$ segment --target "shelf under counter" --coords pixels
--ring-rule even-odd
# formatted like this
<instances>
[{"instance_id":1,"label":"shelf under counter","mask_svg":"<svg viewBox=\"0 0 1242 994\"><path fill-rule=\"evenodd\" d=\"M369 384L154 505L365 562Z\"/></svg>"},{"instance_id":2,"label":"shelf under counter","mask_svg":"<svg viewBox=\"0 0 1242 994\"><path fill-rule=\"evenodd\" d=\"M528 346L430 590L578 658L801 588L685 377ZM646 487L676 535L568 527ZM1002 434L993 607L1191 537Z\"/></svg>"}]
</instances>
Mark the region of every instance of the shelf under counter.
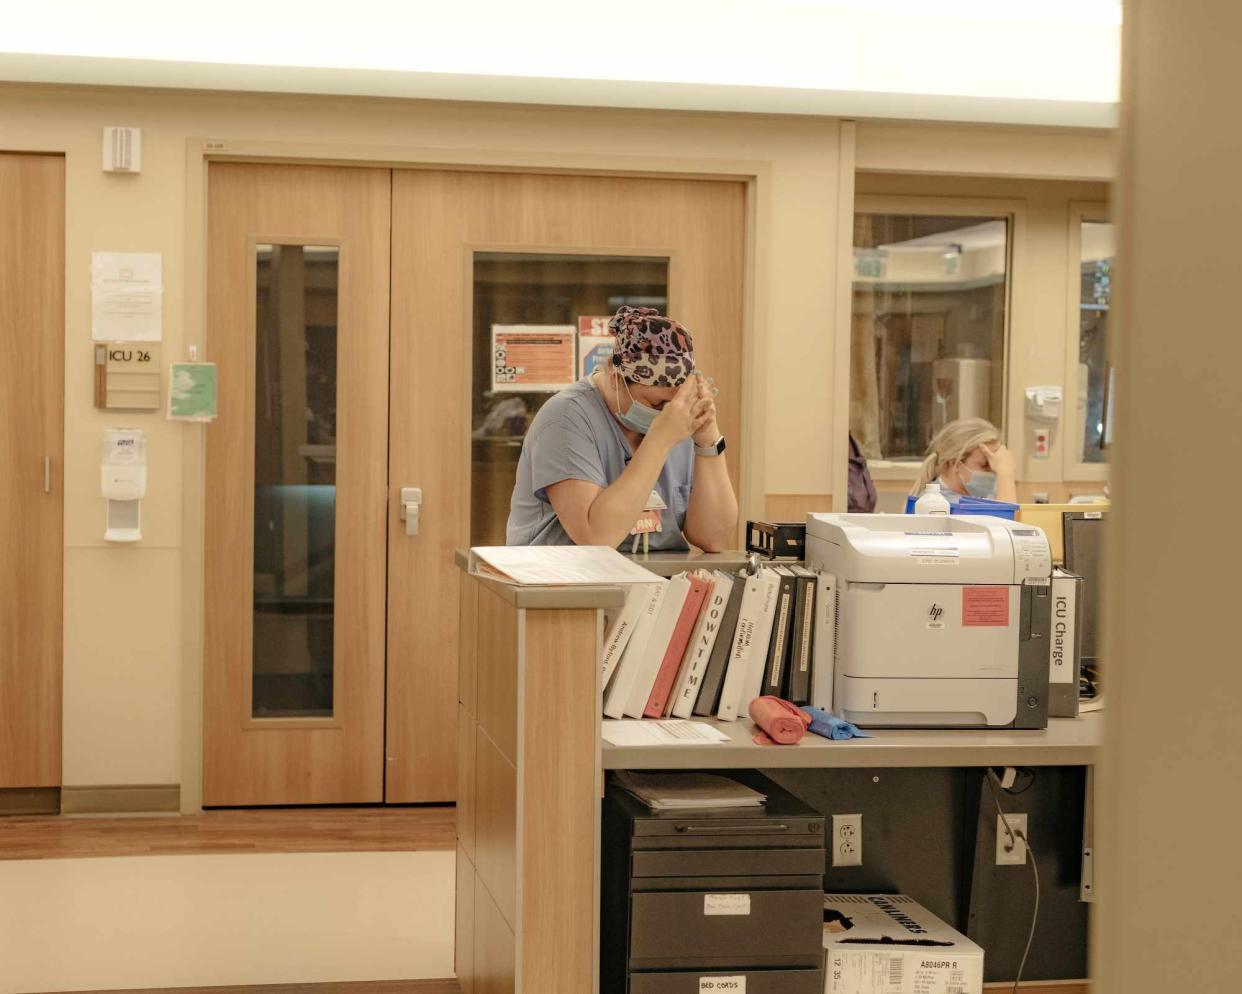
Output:
<instances>
[{"instance_id":1,"label":"shelf under counter","mask_svg":"<svg viewBox=\"0 0 1242 994\"><path fill-rule=\"evenodd\" d=\"M729 736L729 742L699 745L618 747L602 740L602 764L604 769L648 769L943 768L998 765L1043 766L1093 766L1097 761L1103 737L1103 713L1093 712L1075 719L1051 718L1047 730L984 729L874 729L872 738L831 741L809 733L797 746L758 745L753 741L754 727L749 720L708 722Z\"/></svg>"}]
</instances>

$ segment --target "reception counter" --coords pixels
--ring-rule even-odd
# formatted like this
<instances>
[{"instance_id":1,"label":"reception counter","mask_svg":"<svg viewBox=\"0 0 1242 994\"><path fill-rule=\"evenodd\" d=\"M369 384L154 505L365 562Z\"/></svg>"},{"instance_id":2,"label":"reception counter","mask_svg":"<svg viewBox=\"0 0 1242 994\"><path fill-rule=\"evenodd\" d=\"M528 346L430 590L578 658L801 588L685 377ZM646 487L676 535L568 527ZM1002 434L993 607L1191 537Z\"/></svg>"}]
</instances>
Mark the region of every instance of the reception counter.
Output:
<instances>
[{"instance_id":1,"label":"reception counter","mask_svg":"<svg viewBox=\"0 0 1242 994\"><path fill-rule=\"evenodd\" d=\"M730 736L729 743L683 747L601 747L600 658L605 610L623 604L620 586L524 588L470 575L462 585L459 684L459 757L456 932L456 971L463 994L585 994L598 991L600 801L605 769L755 769L973 767L996 765L1092 767L1102 739L1101 715L1055 720L1043 731L881 731L872 739L831 742L812 736L793 747L762 747L752 743L750 722L718 723ZM662 576L693 567L736 569L746 562L741 554L682 556L665 554L638 561Z\"/></svg>"}]
</instances>

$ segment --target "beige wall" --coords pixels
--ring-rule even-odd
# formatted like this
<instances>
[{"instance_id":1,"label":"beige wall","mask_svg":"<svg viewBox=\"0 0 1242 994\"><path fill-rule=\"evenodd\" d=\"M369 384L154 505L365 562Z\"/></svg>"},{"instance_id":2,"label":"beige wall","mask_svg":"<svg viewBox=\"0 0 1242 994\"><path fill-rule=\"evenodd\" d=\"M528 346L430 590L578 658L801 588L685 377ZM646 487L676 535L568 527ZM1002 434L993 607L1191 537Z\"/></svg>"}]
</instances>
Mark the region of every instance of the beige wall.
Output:
<instances>
[{"instance_id":1,"label":"beige wall","mask_svg":"<svg viewBox=\"0 0 1242 994\"><path fill-rule=\"evenodd\" d=\"M1231 499L1242 489L1242 464L1234 457L1242 430L1242 343L1233 314L1242 265L1235 243L1242 217L1237 178L1242 171L1242 127L1235 108L1242 77L1236 45L1242 34L1242 6L1230 0L1169 4L1162 0L1133 0L1125 5L1121 177L1116 213L1120 228L1116 302L1125 331L1112 355L1119 369L1114 513L1109 517L1109 585L1105 604L1107 728L1097 807L1099 930L1094 970L1104 994L1237 991L1242 985L1242 943L1238 930L1242 861L1238 848L1241 670L1239 666L1237 540L1230 532ZM1175 452L1178 466L1213 466L1210 489L1170 485L1167 454ZM1220 510L1200 514L1186 504L1191 493Z\"/></svg>"},{"instance_id":2,"label":"beige wall","mask_svg":"<svg viewBox=\"0 0 1242 994\"><path fill-rule=\"evenodd\" d=\"M1093 181L1108 181L1116 176L1116 137L1110 132L1092 132L1057 129L1045 130L1015 127L978 127L924 123L895 123L872 121L859 124L855 165L859 170L940 175Z\"/></svg>"},{"instance_id":3,"label":"beige wall","mask_svg":"<svg viewBox=\"0 0 1242 994\"><path fill-rule=\"evenodd\" d=\"M783 507L804 498L819 505L842 475L832 429L811 433L808 426L843 424L839 384L846 375L840 335L848 335L848 298L839 288L847 271L855 148L853 123L822 119L454 104L389 100L16 86L0 86L0 135L9 150L64 152L67 166L65 784L187 783L194 798L199 670L202 427L168 423L156 415L103 415L92 408L89 315L89 258L92 250L155 250L164 254L164 361L202 341L203 159L207 142L227 154L318 158L379 163L461 163L494 167L676 172L753 177L745 396L721 401L743 404L748 434L743 514L762 515L769 494ZM911 155L927 172L962 170L976 175L1105 177L1112 145L1100 134L860 124L857 153L872 169L910 169ZM143 509L144 541L135 547L110 548L102 540L102 504L98 494L98 438L105 425L137 424L148 432L149 486ZM143 173L135 177L100 172L101 128L107 124L143 127Z\"/></svg>"}]
</instances>

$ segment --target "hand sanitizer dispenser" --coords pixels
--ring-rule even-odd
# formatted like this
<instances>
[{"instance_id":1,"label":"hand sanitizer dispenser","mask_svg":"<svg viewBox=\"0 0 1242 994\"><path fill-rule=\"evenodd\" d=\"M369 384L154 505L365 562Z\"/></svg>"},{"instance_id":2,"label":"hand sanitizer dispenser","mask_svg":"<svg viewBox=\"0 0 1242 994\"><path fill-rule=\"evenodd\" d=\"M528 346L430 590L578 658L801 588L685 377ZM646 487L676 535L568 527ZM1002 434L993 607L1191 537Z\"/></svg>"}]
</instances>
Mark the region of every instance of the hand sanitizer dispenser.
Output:
<instances>
[{"instance_id":1,"label":"hand sanitizer dispenser","mask_svg":"<svg viewBox=\"0 0 1242 994\"><path fill-rule=\"evenodd\" d=\"M124 428L105 429L105 436L102 444L101 479L102 494L107 503L105 541L134 542L141 538L140 521L141 501L146 489L145 433L142 429Z\"/></svg>"}]
</instances>

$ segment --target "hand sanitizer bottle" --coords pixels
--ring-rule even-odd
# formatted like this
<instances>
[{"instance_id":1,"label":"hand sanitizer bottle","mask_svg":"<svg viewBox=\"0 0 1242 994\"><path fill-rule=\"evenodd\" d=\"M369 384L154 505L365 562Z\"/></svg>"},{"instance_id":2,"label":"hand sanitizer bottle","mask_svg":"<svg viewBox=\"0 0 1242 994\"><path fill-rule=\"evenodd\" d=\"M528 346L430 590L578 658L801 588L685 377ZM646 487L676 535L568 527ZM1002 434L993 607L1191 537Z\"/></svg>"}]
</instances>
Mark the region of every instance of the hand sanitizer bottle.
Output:
<instances>
[{"instance_id":1,"label":"hand sanitizer bottle","mask_svg":"<svg viewBox=\"0 0 1242 994\"><path fill-rule=\"evenodd\" d=\"M932 482L927 484L914 505L914 514L919 515L950 515L950 504L942 493L940 483Z\"/></svg>"}]
</instances>

